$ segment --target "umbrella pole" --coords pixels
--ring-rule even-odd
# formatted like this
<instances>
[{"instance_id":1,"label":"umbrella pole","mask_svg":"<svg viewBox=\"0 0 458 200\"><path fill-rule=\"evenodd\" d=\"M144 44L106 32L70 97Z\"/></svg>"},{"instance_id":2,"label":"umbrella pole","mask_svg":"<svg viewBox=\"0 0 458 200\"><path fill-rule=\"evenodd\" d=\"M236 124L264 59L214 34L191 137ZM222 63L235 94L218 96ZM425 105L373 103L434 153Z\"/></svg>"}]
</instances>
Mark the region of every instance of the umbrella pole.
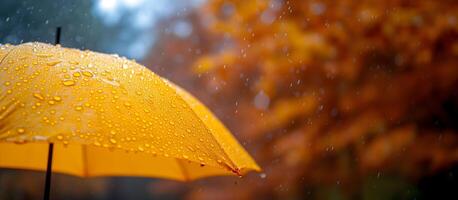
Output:
<instances>
[{"instance_id":1,"label":"umbrella pole","mask_svg":"<svg viewBox=\"0 0 458 200\"><path fill-rule=\"evenodd\" d=\"M48 155L47 165L46 176L45 185L44 198L42 199L46 200L49 200L50 196L51 182L52 168L53 150L54 144L52 143L49 144Z\"/></svg>"},{"instance_id":2,"label":"umbrella pole","mask_svg":"<svg viewBox=\"0 0 458 200\"><path fill-rule=\"evenodd\" d=\"M43 200L49 200L50 198L51 180L52 170L53 154L54 144L52 143L49 144L48 152L48 156L46 174L45 185L44 196ZM56 30L55 40L55 44L60 44L61 27L57 27Z\"/></svg>"}]
</instances>

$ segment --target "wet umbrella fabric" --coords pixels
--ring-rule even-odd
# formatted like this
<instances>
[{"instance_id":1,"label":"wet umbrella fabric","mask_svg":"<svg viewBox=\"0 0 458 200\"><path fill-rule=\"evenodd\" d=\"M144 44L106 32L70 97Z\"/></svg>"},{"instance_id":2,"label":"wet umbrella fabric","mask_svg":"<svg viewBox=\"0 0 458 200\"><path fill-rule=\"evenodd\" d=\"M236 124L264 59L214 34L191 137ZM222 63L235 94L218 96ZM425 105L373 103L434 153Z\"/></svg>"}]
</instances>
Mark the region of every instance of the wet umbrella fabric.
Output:
<instances>
[{"instance_id":1,"label":"wet umbrella fabric","mask_svg":"<svg viewBox=\"0 0 458 200\"><path fill-rule=\"evenodd\" d=\"M46 170L48 143L54 143L53 171L79 176L131 176L156 177L180 180L191 180L203 177L218 175L242 175L251 170L259 170L258 166L221 123L199 101L183 90L158 76L146 68L134 62L118 56L66 48L40 43L27 43L16 46L10 45L0 45L0 167L37 170Z\"/></svg>"}]
</instances>

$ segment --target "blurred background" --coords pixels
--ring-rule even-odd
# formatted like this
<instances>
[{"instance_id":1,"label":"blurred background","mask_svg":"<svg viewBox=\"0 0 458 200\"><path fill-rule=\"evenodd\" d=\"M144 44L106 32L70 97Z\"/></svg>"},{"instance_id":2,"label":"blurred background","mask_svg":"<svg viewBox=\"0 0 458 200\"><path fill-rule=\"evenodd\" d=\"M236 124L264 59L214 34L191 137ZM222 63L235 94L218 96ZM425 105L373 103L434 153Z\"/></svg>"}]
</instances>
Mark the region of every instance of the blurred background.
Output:
<instances>
[{"instance_id":1,"label":"blurred background","mask_svg":"<svg viewBox=\"0 0 458 200\"><path fill-rule=\"evenodd\" d=\"M63 26L62 46L119 54L135 60L190 91L209 107L227 126L262 167L263 173L252 173L243 178L216 177L185 183L155 179L131 178L96 178L84 179L63 175L53 175L52 199L88 199L112 200L131 199L390 199L458 199L458 49L458 3L453 0L421 1L409 0L184 0L95 0L89 1L21 0L2 0L0 8L0 43L16 44L33 41L53 43L55 26ZM0 169L0 199L17 200L41 199L45 173L16 170Z\"/></svg>"}]
</instances>

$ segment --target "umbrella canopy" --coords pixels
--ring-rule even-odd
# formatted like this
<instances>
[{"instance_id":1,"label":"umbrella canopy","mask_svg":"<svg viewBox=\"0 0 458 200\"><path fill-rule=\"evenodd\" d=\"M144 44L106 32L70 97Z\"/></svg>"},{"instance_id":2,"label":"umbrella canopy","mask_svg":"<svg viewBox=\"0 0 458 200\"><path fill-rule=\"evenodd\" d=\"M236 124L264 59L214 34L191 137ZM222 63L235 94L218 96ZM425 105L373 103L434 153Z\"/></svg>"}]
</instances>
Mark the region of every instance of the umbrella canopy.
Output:
<instances>
[{"instance_id":1,"label":"umbrella canopy","mask_svg":"<svg viewBox=\"0 0 458 200\"><path fill-rule=\"evenodd\" d=\"M242 175L251 170L261 170L230 133L205 106L185 91L163 79L144 67L134 62L118 56L66 48L40 43L27 43L16 46L4 45L0 47L0 167L39 170L46 170L48 143L54 143L53 171L79 176L134 176L157 177L181 180L187 180L216 175Z\"/></svg>"}]
</instances>

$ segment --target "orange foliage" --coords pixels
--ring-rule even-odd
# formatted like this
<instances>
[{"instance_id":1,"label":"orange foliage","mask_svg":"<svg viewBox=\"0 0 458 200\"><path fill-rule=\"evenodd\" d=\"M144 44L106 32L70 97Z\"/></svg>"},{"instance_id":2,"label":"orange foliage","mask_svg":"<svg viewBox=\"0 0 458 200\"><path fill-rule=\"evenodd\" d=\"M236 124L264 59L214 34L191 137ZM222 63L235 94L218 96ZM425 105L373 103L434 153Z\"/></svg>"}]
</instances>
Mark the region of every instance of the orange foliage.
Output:
<instances>
[{"instance_id":1,"label":"orange foliage","mask_svg":"<svg viewBox=\"0 0 458 200\"><path fill-rule=\"evenodd\" d=\"M273 195L280 197L301 196L304 184L311 185L329 183L357 183L362 177L377 173L397 174L415 179L457 163L458 159L458 35L458 5L453 1L368 0L362 1L302 1L268 1L214 0L208 2L201 14L213 34L222 38L217 50L204 55L195 63L194 69L203 79L202 83L218 102L213 106L220 109L219 116L236 116L236 122L225 119L243 142L249 140L252 151L267 175L266 180L254 175L244 182L242 186L227 185L233 190L232 197L251 198ZM190 195L195 198L211 198L217 191L206 193L195 192Z\"/></svg>"}]
</instances>

